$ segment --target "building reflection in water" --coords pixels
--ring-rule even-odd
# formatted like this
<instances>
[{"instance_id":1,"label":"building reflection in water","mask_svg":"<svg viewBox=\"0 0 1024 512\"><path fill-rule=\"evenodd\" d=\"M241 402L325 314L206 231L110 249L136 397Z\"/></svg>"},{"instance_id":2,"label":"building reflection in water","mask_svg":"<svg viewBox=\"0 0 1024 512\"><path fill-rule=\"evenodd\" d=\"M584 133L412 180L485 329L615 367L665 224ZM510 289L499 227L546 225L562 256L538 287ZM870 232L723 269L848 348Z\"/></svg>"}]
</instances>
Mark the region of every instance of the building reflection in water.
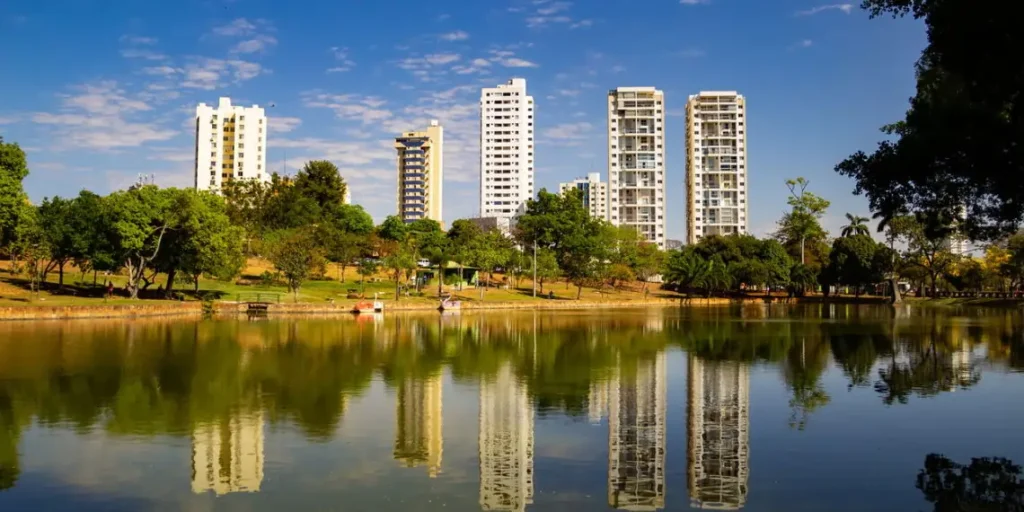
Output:
<instances>
[{"instance_id":1,"label":"building reflection in water","mask_svg":"<svg viewBox=\"0 0 1024 512\"><path fill-rule=\"evenodd\" d=\"M749 368L746 364L730 361L707 361L690 354L688 361L688 488L692 507L706 509L739 509L744 506L748 490L747 485L749 466Z\"/></svg>"},{"instance_id":2,"label":"building reflection in water","mask_svg":"<svg viewBox=\"0 0 1024 512\"><path fill-rule=\"evenodd\" d=\"M438 374L424 379L414 378L407 379L398 387L396 413L396 435L394 447L394 458L409 467L418 467L426 464L428 474L432 479L441 471L443 443L442 377Z\"/></svg>"},{"instance_id":3,"label":"building reflection in water","mask_svg":"<svg viewBox=\"0 0 1024 512\"><path fill-rule=\"evenodd\" d=\"M634 372L627 368L620 368L620 372L611 383L608 402L609 420L608 502L611 507L626 510L656 510L665 507L666 403L666 354L662 352L652 358L639 360Z\"/></svg>"},{"instance_id":4,"label":"building reflection in water","mask_svg":"<svg viewBox=\"0 0 1024 512\"><path fill-rule=\"evenodd\" d=\"M248 414L238 414L222 421L199 424L192 431L192 492L197 493L212 491L218 495L239 492L259 492L264 472L264 419L261 411Z\"/></svg>"},{"instance_id":5,"label":"building reflection in water","mask_svg":"<svg viewBox=\"0 0 1024 512\"><path fill-rule=\"evenodd\" d=\"M534 483L533 479L534 447L534 416L525 384L519 381L510 364L505 364L500 367L495 378L482 381L480 385L480 407L478 444L480 469L480 505L483 510L521 511L533 502Z\"/></svg>"}]
</instances>

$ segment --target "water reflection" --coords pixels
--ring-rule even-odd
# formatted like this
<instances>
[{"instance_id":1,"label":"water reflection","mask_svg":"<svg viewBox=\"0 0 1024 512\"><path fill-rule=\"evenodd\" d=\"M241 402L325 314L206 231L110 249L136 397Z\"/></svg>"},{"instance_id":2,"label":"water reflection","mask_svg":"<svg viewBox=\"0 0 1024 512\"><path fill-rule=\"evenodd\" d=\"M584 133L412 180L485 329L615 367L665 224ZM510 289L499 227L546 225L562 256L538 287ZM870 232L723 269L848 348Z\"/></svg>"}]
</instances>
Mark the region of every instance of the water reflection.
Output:
<instances>
[{"instance_id":1,"label":"water reflection","mask_svg":"<svg viewBox=\"0 0 1024 512\"><path fill-rule=\"evenodd\" d=\"M765 307L604 312L425 315L202 322L157 320L0 324L0 490L16 490L26 475L23 462L35 457L22 440L34 429L104 434L117 443L143 443L161 436L190 443L191 492L200 497L265 493L281 468L267 463L277 429L298 433L303 443L331 443L345 432L354 407L376 386L387 390L387 422L394 434L380 431L386 447L371 457L389 464L379 475L416 467L409 474L438 486L438 494L468 471L460 447L472 443L472 435L443 437L446 429L476 428L473 504L485 510L525 510L537 500L543 483L556 490L562 475L543 472L543 458L534 460L538 440L543 447L545 420L572 418L572 432L608 428L587 448L600 453L602 475L585 486L611 509L659 510L685 503L694 508L739 509L755 506L760 476L751 471L751 430L779 428L792 436L818 436L818 422L843 405L846 393L864 397L877 411L913 407L938 396L971 391L991 372L1004 375L1024 368L1021 317L1001 312L963 314L911 308ZM771 369L771 381L760 382L786 392L778 407L789 415L761 420L775 425L751 425L751 374L758 367ZM682 431L671 431L672 410L684 412ZM467 389L478 408L476 422L464 407ZM671 445L684 463L672 469ZM285 469L301 473L302 459ZM670 365L670 355L678 354L680 365ZM766 467L779 462L757 457Z\"/></svg>"},{"instance_id":2,"label":"water reflection","mask_svg":"<svg viewBox=\"0 0 1024 512\"><path fill-rule=\"evenodd\" d=\"M514 375L510 365L505 364L500 367L495 376L482 380L480 384L479 404L480 410L479 425L480 505L483 510L503 510L514 511L525 510L526 505L533 503L534 491L534 415L525 387Z\"/></svg>"},{"instance_id":3,"label":"water reflection","mask_svg":"<svg viewBox=\"0 0 1024 512\"><path fill-rule=\"evenodd\" d=\"M692 508L739 509L746 503L750 454L749 445L749 368L745 363L726 361L706 361L692 355L688 361L688 420L687 424L688 486Z\"/></svg>"},{"instance_id":4,"label":"water reflection","mask_svg":"<svg viewBox=\"0 0 1024 512\"><path fill-rule=\"evenodd\" d=\"M262 413L240 414L218 422L198 424L192 434L192 491L197 494L212 491L217 495L238 492L258 492L263 479L264 467L264 422Z\"/></svg>"}]
</instances>

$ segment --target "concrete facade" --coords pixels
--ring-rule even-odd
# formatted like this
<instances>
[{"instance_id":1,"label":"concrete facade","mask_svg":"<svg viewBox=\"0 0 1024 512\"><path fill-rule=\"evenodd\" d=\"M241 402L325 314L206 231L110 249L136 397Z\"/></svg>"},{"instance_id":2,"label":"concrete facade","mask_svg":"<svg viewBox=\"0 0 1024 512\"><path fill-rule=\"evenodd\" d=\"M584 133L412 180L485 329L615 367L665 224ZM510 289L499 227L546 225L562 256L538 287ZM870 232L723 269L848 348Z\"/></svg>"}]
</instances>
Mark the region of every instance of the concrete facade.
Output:
<instances>
[{"instance_id":1,"label":"concrete facade","mask_svg":"<svg viewBox=\"0 0 1024 512\"><path fill-rule=\"evenodd\" d=\"M496 87L482 89L480 103L480 216L511 219L534 193L534 99L527 95L525 79L515 78Z\"/></svg>"},{"instance_id":2,"label":"concrete facade","mask_svg":"<svg viewBox=\"0 0 1024 512\"><path fill-rule=\"evenodd\" d=\"M196 129L194 171L194 185L197 190L210 190L219 192L225 184L233 180L251 179L270 182L270 174L266 166L267 136L268 124L264 109L256 105L250 107L232 106L230 98L221 97L216 108L201 102L196 109Z\"/></svg>"},{"instance_id":3,"label":"concrete facade","mask_svg":"<svg viewBox=\"0 0 1024 512\"><path fill-rule=\"evenodd\" d=\"M437 121L433 121L425 131L403 133L396 140L398 178L397 203L398 216L406 223L425 218L431 219L443 224L442 207L443 190L443 128Z\"/></svg>"},{"instance_id":4,"label":"concrete facade","mask_svg":"<svg viewBox=\"0 0 1024 512\"><path fill-rule=\"evenodd\" d=\"M666 169L665 152L665 109L663 92L653 87L620 87L608 92L608 137L609 221L616 226L632 226L649 242L656 243L660 249L665 247L665 219L666 209L665 186Z\"/></svg>"}]
</instances>

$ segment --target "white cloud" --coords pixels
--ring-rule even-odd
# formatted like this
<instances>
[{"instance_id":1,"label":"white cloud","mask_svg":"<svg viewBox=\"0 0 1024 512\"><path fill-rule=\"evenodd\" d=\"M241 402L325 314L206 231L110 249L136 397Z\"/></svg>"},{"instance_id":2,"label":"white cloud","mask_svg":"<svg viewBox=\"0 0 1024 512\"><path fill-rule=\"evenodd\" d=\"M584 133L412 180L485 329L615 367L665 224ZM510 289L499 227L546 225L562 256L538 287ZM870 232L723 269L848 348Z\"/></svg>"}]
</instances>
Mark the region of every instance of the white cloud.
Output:
<instances>
[{"instance_id":1,"label":"white cloud","mask_svg":"<svg viewBox=\"0 0 1024 512\"><path fill-rule=\"evenodd\" d=\"M188 88L211 90L224 87L233 83L238 83L252 79L265 72L260 64L236 59L226 60L210 58L195 58L183 69L183 80L181 86Z\"/></svg>"},{"instance_id":2,"label":"white cloud","mask_svg":"<svg viewBox=\"0 0 1024 512\"><path fill-rule=\"evenodd\" d=\"M515 56L515 52L508 50L491 50L490 52L491 56L490 61L505 67L517 68L528 67L539 67L536 63Z\"/></svg>"},{"instance_id":3,"label":"white cloud","mask_svg":"<svg viewBox=\"0 0 1024 512\"><path fill-rule=\"evenodd\" d=\"M803 48L807 48L812 46L813 45L813 41L809 39L804 39L796 44L794 47Z\"/></svg>"},{"instance_id":4,"label":"white cloud","mask_svg":"<svg viewBox=\"0 0 1024 512\"><path fill-rule=\"evenodd\" d=\"M610 68L611 73L621 73L625 71L626 69L624 66L620 65L615 65Z\"/></svg>"},{"instance_id":5,"label":"white cloud","mask_svg":"<svg viewBox=\"0 0 1024 512\"><path fill-rule=\"evenodd\" d=\"M147 67L143 68L142 72L147 75L162 76L169 76L177 74L182 72L181 68L177 68L170 66L163 66Z\"/></svg>"},{"instance_id":6,"label":"white cloud","mask_svg":"<svg viewBox=\"0 0 1024 512\"><path fill-rule=\"evenodd\" d=\"M706 56L706 51L702 49L696 48L690 48L679 51L675 54L680 57L689 58L697 58Z\"/></svg>"},{"instance_id":7,"label":"white cloud","mask_svg":"<svg viewBox=\"0 0 1024 512\"><path fill-rule=\"evenodd\" d=\"M349 56L349 52L348 48L336 47L332 47L329 49L338 65L328 68L325 72L330 73L345 72L349 71L357 65Z\"/></svg>"},{"instance_id":8,"label":"white cloud","mask_svg":"<svg viewBox=\"0 0 1024 512\"><path fill-rule=\"evenodd\" d=\"M126 58L135 58L149 60L166 60L167 56L159 53L144 49L132 48L122 49L119 54Z\"/></svg>"},{"instance_id":9,"label":"white cloud","mask_svg":"<svg viewBox=\"0 0 1024 512\"><path fill-rule=\"evenodd\" d=\"M52 126L57 144L57 149L82 148L101 150L142 146L149 142L167 140L176 135L177 131L166 129L158 123L137 120L138 115L151 110L150 106L142 100L133 98L113 80L75 87L77 93L62 95L61 109L57 113L39 112L32 115L31 120L38 124Z\"/></svg>"},{"instance_id":10,"label":"white cloud","mask_svg":"<svg viewBox=\"0 0 1024 512\"><path fill-rule=\"evenodd\" d=\"M425 56L424 59L427 62L433 65L441 65L451 63L460 60L461 56L457 54L443 53L438 54L430 54Z\"/></svg>"},{"instance_id":11,"label":"white cloud","mask_svg":"<svg viewBox=\"0 0 1024 512\"><path fill-rule=\"evenodd\" d=\"M810 16L832 10L837 10L845 14L851 14L854 6L849 3L842 4L833 4L820 6L805 10L795 12L795 16Z\"/></svg>"},{"instance_id":12,"label":"white cloud","mask_svg":"<svg viewBox=\"0 0 1024 512\"><path fill-rule=\"evenodd\" d=\"M443 21L447 20L451 18L451 14L441 14L436 17L437 22L438 21Z\"/></svg>"},{"instance_id":13,"label":"white cloud","mask_svg":"<svg viewBox=\"0 0 1024 512\"><path fill-rule=\"evenodd\" d=\"M590 132L593 128L592 124L585 122L576 122L574 123L564 123L545 129L542 134L543 138L539 140L551 141L557 144L568 146L576 145L589 138Z\"/></svg>"},{"instance_id":14,"label":"white cloud","mask_svg":"<svg viewBox=\"0 0 1024 512\"><path fill-rule=\"evenodd\" d=\"M274 117L272 116L267 118L269 124L268 128L271 132L282 133L291 132L300 126L302 122L298 117Z\"/></svg>"},{"instance_id":15,"label":"white cloud","mask_svg":"<svg viewBox=\"0 0 1024 512\"><path fill-rule=\"evenodd\" d=\"M258 35L251 39L249 39L239 42L231 51L232 53L237 54L259 53L264 51L270 47L277 44L277 39L272 36L262 34L264 35Z\"/></svg>"},{"instance_id":16,"label":"white cloud","mask_svg":"<svg viewBox=\"0 0 1024 512\"><path fill-rule=\"evenodd\" d=\"M532 6L529 10L517 7L508 8L508 12L517 13L524 12L528 13L525 19L528 28L542 28L558 24L566 25L571 29L593 26L593 19L575 20L568 12L573 3L567 1L537 0L532 0Z\"/></svg>"},{"instance_id":17,"label":"white cloud","mask_svg":"<svg viewBox=\"0 0 1024 512\"><path fill-rule=\"evenodd\" d=\"M255 32L257 28L256 24L244 18L238 18L223 26L216 27L211 31L216 35L232 37L246 36Z\"/></svg>"},{"instance_id":18,"label":"white cloud","mask_svg":"<svg viewBox=\"0 0 1024 512\"><path fill-rule=\"evenodd\" d=\"M573 97L579 96L580 92L579 90L571 89L562 89L557 92L562 96Z\"/></svg>"},{"instance_id":19,"label":"white cloud","mask_svg":"<svg viewBox=\"0 0 1024 512\"><path fill-rule=\"evenodd\" d=\"M439 38L446 41L461 41L469 39L469 34L465 32L460 30L455 31L451 32L440 35Z\"/></svg>"},{"instance_id":20,"label":"white cloud","mask_svg":"<svg viewBox=\"0 0 1024 512\"><path fill-rule=\"evenodd\" d=\"M687 5L694 5L705 4L710 3L710 0L680 0L680 4Z\"/></svg>"},{"instance_id":21,"label":"white cloud","mask_svg":"<svg viewBox=\"0 0 1024 512\"><path fill-rule=\"evenodd\" d=\"M365 124L379 123L394 118L393 112L387 109L382 108L387 102L377 97L352 94L330 94L317 91L303 93L303 105L312 108L325 108L333 111L336 116L341 119L357 120Z\"/></svg>"},{"instance_id":22,"label":"white cloud","mask_svg":"<svg viewBox=\"0 0 1024 512\"><path fill-rule=\"evenodd\" d=\"M123 35L119 40L122 42L127 43L133 45L152 45L158 42L157 38L137 36Z\"/></svg>"},{"instance_id":23,"label":"white cloud","mask_svg":"<svg viewBox=\"0 0 1024 512\"><path fill-rule=\"evenodd\" d=\"M17 122L20 120L15 116L0 116L0 125L8 124L12 124Z\"/></svg>"}]
</instances>

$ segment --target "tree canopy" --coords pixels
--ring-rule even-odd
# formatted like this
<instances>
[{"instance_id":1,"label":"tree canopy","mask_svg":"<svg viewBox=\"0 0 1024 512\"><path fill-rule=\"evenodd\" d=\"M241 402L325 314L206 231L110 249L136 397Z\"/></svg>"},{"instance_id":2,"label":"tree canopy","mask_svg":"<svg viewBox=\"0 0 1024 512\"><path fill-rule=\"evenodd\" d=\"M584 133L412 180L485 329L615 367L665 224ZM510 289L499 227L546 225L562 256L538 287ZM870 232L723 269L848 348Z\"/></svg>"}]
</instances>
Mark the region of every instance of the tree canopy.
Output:
<instances>
[{"instance_id":1,"label":"tree canopy","mask_svg":"<svg viewBox=\"0 0 1024 512\"><path fill-rule=\"evenodd\" d=\"M979 10L977 2L966 0L865 0L862 5L874 17L886 15L921 18L927 27L928 43L916 65L917 89L904 118L881 129L888 137L870 153L856 152L836 166L836 171L856 180L856 193L867 196L872 210L889 217L916 212L923 213L928 227L963 220L963 228L971 239L994 239L1016 230L1024 216L1024 143L1024 99L1019 92L1024 89L1024 52L1024 33L1019 28L1019 20L994 5Z\"/></svg>"}]
</instances>

